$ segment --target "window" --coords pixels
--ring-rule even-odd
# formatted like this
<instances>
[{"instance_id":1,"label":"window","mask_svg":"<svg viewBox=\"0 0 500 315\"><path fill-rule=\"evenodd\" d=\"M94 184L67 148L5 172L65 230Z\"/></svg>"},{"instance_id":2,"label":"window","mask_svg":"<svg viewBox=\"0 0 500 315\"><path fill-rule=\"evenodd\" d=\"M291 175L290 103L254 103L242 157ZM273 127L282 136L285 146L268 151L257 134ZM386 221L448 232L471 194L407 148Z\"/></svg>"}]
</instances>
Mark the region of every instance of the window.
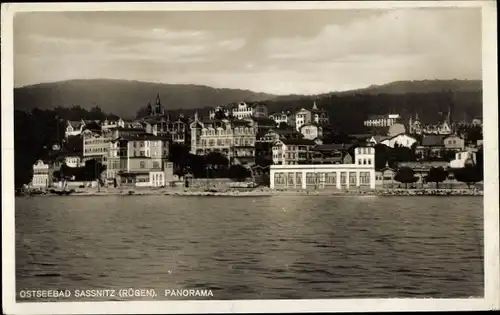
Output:
<instances>
[{"instance_id":1,"label":"window","mask_svg":"<svg viewBox=\"0 0 500 315\"><path fill-rule=\"evenodd\" d=\"M140 161L140 168L145 168L145 162L144 161Z\"/></svg>"},{"instance_id":2,"label":"window","mask_svg":"<svg viewBox=\"0 0 500 315\"><path fill-rule=\"evenodd\" d=\"M368 165L371 165L371 159L368 159Z\"/></svg>"},{"instance_id":3,"label":"window","mask_svg":"<svg viewBox=\"0 0 500 315\"><path fill-rule=\"evenodd\" d=\"M356 185L356 173L354 172L349 172L349 184L352 185Z\"/></svg>"},{"instance_id":4,"label":"window","mask_svg":"<svg viewBox=\"0 0 500 315\"><path fill-rule=\"evenodd\" d=\"M366 159L363 159L363 165L366 165L367 164Z\"/></svg>"},{"instance_id":5,"label":"window","mask_svg":"<svg viewBox=\"0 0 500 315\"><path fill-rule=\"evenodd\" d=\"M153 168L157 169L160 168L160 163L156 161L154 161L153 164Z\"/></svg>"}]
</instances>

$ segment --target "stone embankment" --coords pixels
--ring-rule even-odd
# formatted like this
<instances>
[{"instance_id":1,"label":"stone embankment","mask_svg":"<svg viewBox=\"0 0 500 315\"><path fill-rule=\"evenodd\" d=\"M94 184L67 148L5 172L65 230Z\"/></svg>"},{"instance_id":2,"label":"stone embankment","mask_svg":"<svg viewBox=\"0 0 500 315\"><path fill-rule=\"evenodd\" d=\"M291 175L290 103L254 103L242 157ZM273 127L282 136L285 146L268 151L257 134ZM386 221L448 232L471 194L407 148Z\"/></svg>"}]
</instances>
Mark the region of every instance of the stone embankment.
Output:
<instances>
[{"instance_id":1,"label":"stone embankment","mask_svg":"<svg viewBox=\"0 0 500 315\"><path fill-rule=\"evenodd\" d=\"M251 196L255 197L262 196L313 196L317 195L326 196L361 196L365 195L370 196L483 196L483 191L478 189L382 189L370 190L352 189L348 190L328 189L304 190L306 189L271 189L268 187L257 187L259 188L239 189L202 189L198 188L194 189L186 188L137 188L133 189L127 188L123 189L117 188L102 188L98 190L94 188L84 189L78 189L69 195L72 196L124 196L157 195L180 196ZM35 194L25 194L28 195L57 195L49 192L39 192Z\"/></svg>"}]
</instances>

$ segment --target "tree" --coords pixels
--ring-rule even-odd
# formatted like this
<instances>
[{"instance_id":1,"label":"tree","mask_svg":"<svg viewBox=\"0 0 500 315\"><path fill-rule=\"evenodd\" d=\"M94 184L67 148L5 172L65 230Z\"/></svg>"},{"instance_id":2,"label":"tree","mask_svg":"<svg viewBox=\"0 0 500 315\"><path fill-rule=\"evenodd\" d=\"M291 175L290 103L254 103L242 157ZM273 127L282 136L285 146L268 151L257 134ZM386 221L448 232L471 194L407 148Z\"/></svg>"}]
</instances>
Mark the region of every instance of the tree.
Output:
<instances>
[{"instance_id":1,"label":"tree","mask_svg":"<svg viewBox=\"0 0 500 315\"><path fill-rule=\"evenodd\" d=\"M187 165L189 153L189 149L186 145L177 143L171 143L169 146L169 161L173 162L175 170L174 173L179 176L183 176Z\"/></svg>"},{"instance_id":2,"label":"tree","mask_svg":"<svg viewBox=\"0 0 500 315\"><path fill-rule=\"evenodd\" d=\"M454 171L454 175L456 180L467 184L467 185L470 190L471 185L481 181L482 179L481 175L474 166L466 166L466 167L457 169Z\"/></svg>"},{"instance_id":3,"label":"tree","mask_svg":"<svg viewBox=\"0 0 500 315\"><path fill-rule=\"evenodd\" d=\"M241 165L233 165L228 169L228 174L231 179L235 181L243 181L247 178L251 176L251 171L247 168Z\"/></svg>"},{"instance_id":4,"label":"tree","mask_svg":"<svg viewBox=\"0 0 500 315\"><path fill-rule=\"evenodd\" d=\"M375 170L379 170L385 167L388 161L389 154L389 150L390 148L383 144L378 144L374 145L375 153Z\"/></svg>"},{"instance_id":5,"label":"tree","mask_svg":"<svg viewBox=\"0 0 500 315\"><path fill-rule=\"evenodd\" d=\"M285 122L280 122L279 126L278 124L278 129L284 130L289 129L290 129L290 126Z\"/></svg>"},{"instance_id":6,"label":"tree","mask_svg":"<svg viewBox=\"0 0 500 315\"><path fill-rule=\"evenodd\" d=\"M439 189L439 183L444 181L447 177L448 176L448 172L442 167L432 167L429 171L428 175L426 177L426 181L436 183L436 188Z\"/></svg>"},{"instance_id":7,"label":"tree","mask_svg":"<svg viewBox=\"0 0 500 315\"><path fill-rule=\"evenodd\" d=\"M220 109L215 112L215 119L226 119L228 118L222 109Z\"/></svg>"},{"instance_id":8,"label":"tree","mask_svg":"<svg viewBox=\"0 0 500 315\"><path fill-rule=\"evenodd\" d=\"M414 170L412 168L408 167L403 167L398 169L395 176L394 175L394 180L405 184L405 189L407 188L407 184L410 183L414 183L418 181L418 176L417 178L414 174Z\"/></svg>"}]
</instances>

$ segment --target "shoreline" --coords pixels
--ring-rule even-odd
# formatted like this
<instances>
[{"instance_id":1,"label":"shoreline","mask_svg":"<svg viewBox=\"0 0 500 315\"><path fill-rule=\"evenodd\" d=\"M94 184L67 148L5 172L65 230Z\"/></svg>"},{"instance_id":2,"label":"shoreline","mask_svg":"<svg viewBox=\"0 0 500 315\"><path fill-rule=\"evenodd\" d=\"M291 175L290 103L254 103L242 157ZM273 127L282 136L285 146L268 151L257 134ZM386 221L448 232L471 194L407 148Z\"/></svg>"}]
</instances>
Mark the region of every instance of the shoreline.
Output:
<instances>
[{"instance_id":1,"label":"shoreline","mask_svg":"<svg viewBox=\"0 0 500 315\"><path fill-rule=\"evenodd\" d=\"M241 197L259 197L282 196L381 196L385 197L392 196L442 196L446 197L453 196L483 196L483 190L473 189L387 189L363 190L334 190L329 189L307 190L285 190L260 188L249 190L238 190L234 189L222 190L169 189L168 188L152 189L119 189L115 188L109 189L104 188L100 191L94 190L78 190L65 196L162 196L198 196ZM38 196L60 196L57 194L48 192L39 194L27 194L23 197Z\"/></svg>"}]
</instances>

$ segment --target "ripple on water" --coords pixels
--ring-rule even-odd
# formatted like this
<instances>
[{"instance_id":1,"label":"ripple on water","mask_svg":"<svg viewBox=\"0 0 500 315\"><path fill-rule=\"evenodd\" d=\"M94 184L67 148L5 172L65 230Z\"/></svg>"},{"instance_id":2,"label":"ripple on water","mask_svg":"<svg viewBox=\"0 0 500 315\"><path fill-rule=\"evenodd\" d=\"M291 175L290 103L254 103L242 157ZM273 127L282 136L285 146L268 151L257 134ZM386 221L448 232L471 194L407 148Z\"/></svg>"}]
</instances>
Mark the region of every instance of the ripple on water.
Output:
<instances>
[{"instance_id":1,"label":"ripple on water","mask_svg":"<svg viewBox=\"0 0 500 315\"><path fill-rule=\"evenodd\" d=\"M317 196L297 196L254 198L249 203L240 198L210 198L155 196L138 196L116 197L94 197L16 199L16 283L18 288L78 287L83 283L88 287L151 287L164 288L166 284L179 288L211 288L218 299L237 299L369 297L469 297L483 294L482 197L464 197L452 204L454 199L425 197L360 198Z\"/></svg>"}]
</instances>

